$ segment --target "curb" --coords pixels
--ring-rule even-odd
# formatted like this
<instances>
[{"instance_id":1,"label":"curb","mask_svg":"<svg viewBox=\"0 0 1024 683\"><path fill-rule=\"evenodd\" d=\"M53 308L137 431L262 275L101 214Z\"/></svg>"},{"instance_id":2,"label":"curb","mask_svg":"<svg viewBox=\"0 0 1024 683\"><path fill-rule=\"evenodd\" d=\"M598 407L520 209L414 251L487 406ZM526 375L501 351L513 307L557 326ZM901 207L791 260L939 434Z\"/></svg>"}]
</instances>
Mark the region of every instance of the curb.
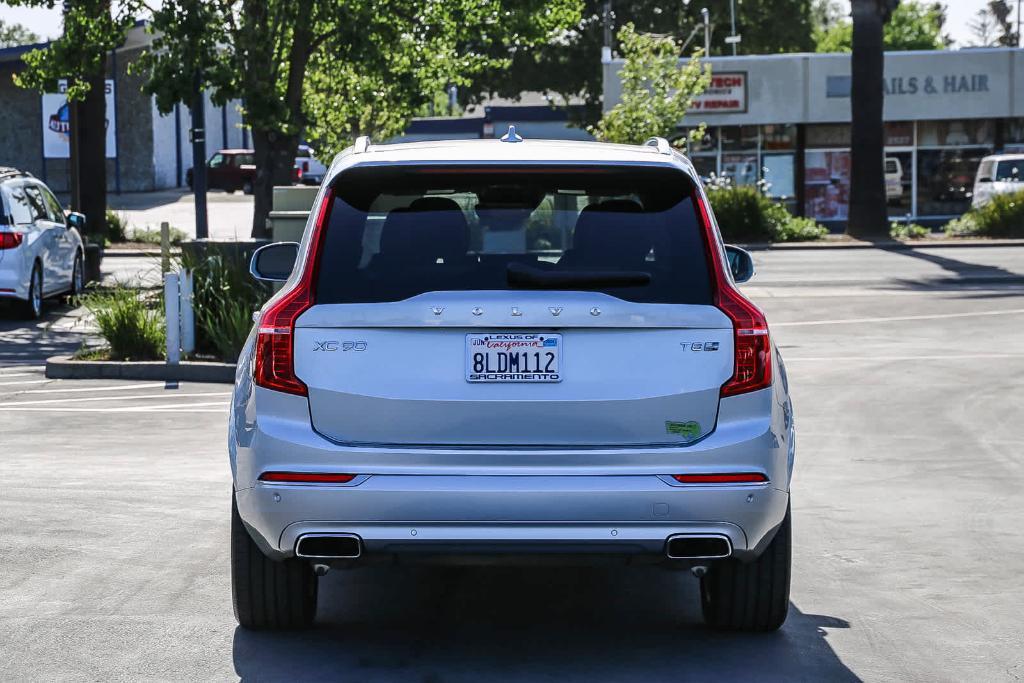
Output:
<instances>
[{"instance_id":1,"label":"curb","mask_svg":"<svg viewBox=\"0 0 1024 683\"><path fill-rule=\"evenodd\" d=\"M160 258L162 253L158 250L126 249L105 249L103 253L105 257L149 257ZM173 257L180 256L180 249L172 249L169 256Z\"/></svg>"},{"instance_id":2,"label":"curb","mask_svg":"<svg viewBox=\"0 0 1024 683\"><path fill-rule=\"evenodd\" d=\"M1024 247L1024 239L999 239L981 240L977 239L959 240L946 239L936 240L925 239L912 241L884 240L874 242L847 240L826 240L810 242L796 242L737 244L748 251L784 251L846 249L861 250L872 249L896 251L926 248L981 248L1004 247Z\"/></svg>"},{"instance_id":3,"label":"curb","mask_svg":"<svg viewBox=\"0 0 1024 683\"><path fill-rule=\"evenodd\" d=\"M77 361L68 356L54 356L47 359L46 363L45 376L51 379L116 379L234 383L235 377L236 365L227 363L184 361L174 366L162 361L123 362L119 361Z\"/></svg>"}]
</instances>

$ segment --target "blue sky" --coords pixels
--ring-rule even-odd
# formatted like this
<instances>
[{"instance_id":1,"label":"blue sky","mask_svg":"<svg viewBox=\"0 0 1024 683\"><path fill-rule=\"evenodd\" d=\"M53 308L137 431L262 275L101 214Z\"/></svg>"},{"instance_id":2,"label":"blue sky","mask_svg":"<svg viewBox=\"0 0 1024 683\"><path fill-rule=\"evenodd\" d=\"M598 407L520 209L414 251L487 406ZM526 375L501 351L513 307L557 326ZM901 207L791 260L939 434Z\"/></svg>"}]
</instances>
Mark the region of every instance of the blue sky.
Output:
<instances>
[{"instance_id":1,"label":"blue sky","mask_svg":"<svg viewBox=\"0 0 1024 683\"><path fill-rule=\"evenodd\" d=\"M24 24L34 32L46 38L56 37L61 30L59 9L12 7L0 1L0 18L7 22ZM987 4L985 0L948 0L944 3L947 8L946 32L954 38L958 47L971 42L971 33L966 24L974 18L975 14ZM702 0L712 12L723 11L728 12L728 6L725 0ZM850 0L839 0L848 11Z\"/></svg>"}]
</instances>

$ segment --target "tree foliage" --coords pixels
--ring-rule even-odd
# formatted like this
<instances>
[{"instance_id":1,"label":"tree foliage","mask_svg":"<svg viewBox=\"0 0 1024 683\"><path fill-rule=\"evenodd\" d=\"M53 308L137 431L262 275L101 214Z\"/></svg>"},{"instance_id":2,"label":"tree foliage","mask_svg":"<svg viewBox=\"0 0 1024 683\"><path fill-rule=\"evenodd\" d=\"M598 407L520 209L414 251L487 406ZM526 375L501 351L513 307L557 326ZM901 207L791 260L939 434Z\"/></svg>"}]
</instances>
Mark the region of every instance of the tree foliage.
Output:
<instances>
[{"instance_id":1,"label":"tree foliage","mask_svg":"<svg viewBox=\"0 0 1024 683\"><path fill-rule=\"evenodd\" d=\"M580 124L594 124L600 116L603 85L601 54L604 39L603 0L585 0L582 13L576 23L551 35L549 39L533 46L519 46L514 49L511 69L486 70L459 96L464 102L477 101L488 95L517 99L523 91L537 91L550 94L564 102L581 100L584 105ZM665 2L657 0L614 0L611 24L617 28L631 22L638 31L673 37L679 45L704 47L704 38L700 7L707 5L711 11L711 56L731 54L732 48L724 42L730 31L729 3ZM737 30L742 36L740 54L774 53L812 50L812 0L744 0L735 4Z\"/></svg>"},{"instance_id":2,"label":"tree foliage","mask_svg":"<svg viewBox=\"0 0 1024 683\"><path fill-rule=\"evenodd\" d=\"M632 24L627 24L619 31L618 36L625 62L619 74L622 85L621 100L599 122L592 130L598 139L610 142L640 144L652 136L674 137L680 124L696 97L702 93L710 83L711 75L710 66L700 62L701 50L697 50L683 66L679 66L680 49L674 38L638 32ZM699 139L703 134L703 125L690 132L691 139Z\"/></svg>"},{"instance_id":3,"label":"tree foliage","mask_svg":"<svg viewBox=\"0 0 1024 683\"><path fill-rule=\"evenodd\" d=\"M83 100L91 87L88 81L104 71L107 53L123 44L128 29L133 25L135 13L141 8L141 2L129 0L116 3L112 8L110 0L77 0L72 3L65 3L63 34L46 47L30 51L22 56L27 68L13 77L19 86L45 92L53 92L59 79L67 78L68 82L67 96L71 100ZM10 0L7 4L39 7L46 6L51 7L55 4L53 0Z\"/></svg>"},{"instance_id":4,"label":"tree foliage","mask_svg":"<svg viewBox=\"0 0 1024 683\"><path fill-rule=\"evenodd\" d=\"M0 19L0 48L11 47L32 44L40 42L40 37L23 25L16 23L8 23Z\"/></svg>"},{"instance_id":5,"label":"tree foliage","mask_svg":"<svg viewBox=\"0 0 1024 683\"><path fill-rule=\"evenodd\" d=\"M287 183L300 134L319 144L322 154L338 151L359 134L386 136L402 130L415 111L448 83L463 84L483 68L507 68L513 50L532 44L579 20L579 0L251 0L165 0L153 16L154 45L141 64L150 74L147 89L155 95L159 110L169 112L176 101L190 101L195 71L202 73L202 84L218 103L240 98L245 122L252 130L257 169L253 235L261 237L274 183Z\"/></svg>"},{"instance_id":6,"label":"tree foliage","mask_svg":"<svg viewBox=\"0 0 1024 683\"><path fill-rule=\"evenodd\" d=\"M900 3L893 12L890 19L884 26L883 37L885 49L891 51L918 50L938 50L948 48L952 40L941 32L945 23L945 8L938 2L927 3L911 1ZM841 20L828 26L821 26L816 29L814 35L817 52L850 52L852 48L853 25L850 21Z\"/></svg>"}]
</instances>

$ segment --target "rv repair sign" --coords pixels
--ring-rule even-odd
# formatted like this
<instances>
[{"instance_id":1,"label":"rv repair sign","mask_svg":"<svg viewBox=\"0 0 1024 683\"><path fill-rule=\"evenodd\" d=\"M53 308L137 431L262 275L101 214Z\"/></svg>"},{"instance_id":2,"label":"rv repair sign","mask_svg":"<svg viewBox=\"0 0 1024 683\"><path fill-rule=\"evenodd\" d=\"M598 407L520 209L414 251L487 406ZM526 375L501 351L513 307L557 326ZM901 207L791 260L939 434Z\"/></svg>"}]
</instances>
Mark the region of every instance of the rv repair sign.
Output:
<instances>
[{"instance_id":1,"label":"rv repair sign","mask_svg":"<svg viewBox=\"0 0 1024 683\"><path fill-rule=\"evenodd\" d=\"M747 109L747 72L722 72L712 74L711 82L707 89L695 99L689 112L694 113L702 112L707 114L718 113L745 113Z\"/></svg>"},{"instance_id":2,"label":"rv repair sign","mask_svg":"<svg viewBox=\"0 0 1024 683\"><path fill-rule=\"evenodd\" d=\"M43 154L44 158L59 159L66 159L70 157L70 121L69 108L66 96L67 81L62 79L58 83L58 92L42 94L42 114ZM106 112L105 130L106 134L106 158L116 158L116 123L114 97L114 81L108 78L105 82Z\"/></svg>"}]
</instances>

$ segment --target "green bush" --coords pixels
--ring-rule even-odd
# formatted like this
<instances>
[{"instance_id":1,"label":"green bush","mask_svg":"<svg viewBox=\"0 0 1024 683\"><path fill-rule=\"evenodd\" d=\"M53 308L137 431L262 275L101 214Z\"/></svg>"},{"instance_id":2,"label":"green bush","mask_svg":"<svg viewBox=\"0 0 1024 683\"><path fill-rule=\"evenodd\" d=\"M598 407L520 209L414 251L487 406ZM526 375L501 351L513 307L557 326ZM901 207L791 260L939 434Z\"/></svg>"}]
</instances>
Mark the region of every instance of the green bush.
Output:
<instances>
[{"instance_id":1,"label":"green bush","mask_svg":"<svg viewBox=\"0 0 1024 683\"><path fill-rule=\"evenodd\" d=\"M928 237L931 234L929 229L916 223L892 221L890 225L890 236L895 239L919 239Z\"/></svg>"},{"instance_id":2,"label":"green bush","mask_svg":"<svg viewBox=\"0 0 1024 683\"><path fill-rule=\"evenodd\" d=\"M145 292L119 285L111 289L93 290L82 297L81 302L93 315L102 336L109 346L109 357L115 360L155 360L163 358L166 342L160 295L148 296Z\"/></svg>"},{"instance_id":3,"label":"green bush","mask_svg":"<svg viewBox=\"0 0 1024 683\"><path fill-rule=\"evenodd\" d=\"M118 213L111 209L107 209L105 215L105 236L107 241L115 243L127 241L127 233L128 225L126 215Z\"/></svg>"},{"instance_id":4,"label":"green bush","mask_svg":"<svg viewBox=\"0 0 1024 683\"><path fill-rule=\"evenodd\" d=\"M214 354L225 362L235 362L247 338L252 326L252 315L269 297L270 291L267 286L252 279L245 264L215 250L209 250L204 257L195 257L189 251L182 254L182 265L193 272L193 305L196 323L196 346L198 352Z\"/></svg>"},{"instance_id":5,"label":"green bush","mask_svg":"<svg viewBox=\"0 0 1024 683\"><path fill-rule=\"evenodd\" d=\"M147 228L140 229L135 227L129 234L127 239L134 242L156 245L161 245L161 231ZM184 240L189 239L189 235L184 231L174 227L169 227L169 240L170 244L176 246L181 244Z\"/></svg>"},{"instance_id":6,"label":"green bush","mask_svg":"<svg viewBox=\"0 0 1024 683\"><path fill-rule=\"evenodd\" d=\"M983 206L972 209L959 218L949 222L945 229L948 234L955 236L1008 237L1024 238L1024 189L1013 193L996 194Z\"/></svg>"},{"instance_id":7,"label":"green bush","mask_svg":"<svg viewBox=\"0 0 1024 683\"><path fill-rule=\"evenodd\" d=\"M708 196L724 239L728 242L772 242L817 240L827 234L828 230L812 219L793 216L785 207L766 196L756 186L709 186Z\"/></svg>"}]
</instances>

